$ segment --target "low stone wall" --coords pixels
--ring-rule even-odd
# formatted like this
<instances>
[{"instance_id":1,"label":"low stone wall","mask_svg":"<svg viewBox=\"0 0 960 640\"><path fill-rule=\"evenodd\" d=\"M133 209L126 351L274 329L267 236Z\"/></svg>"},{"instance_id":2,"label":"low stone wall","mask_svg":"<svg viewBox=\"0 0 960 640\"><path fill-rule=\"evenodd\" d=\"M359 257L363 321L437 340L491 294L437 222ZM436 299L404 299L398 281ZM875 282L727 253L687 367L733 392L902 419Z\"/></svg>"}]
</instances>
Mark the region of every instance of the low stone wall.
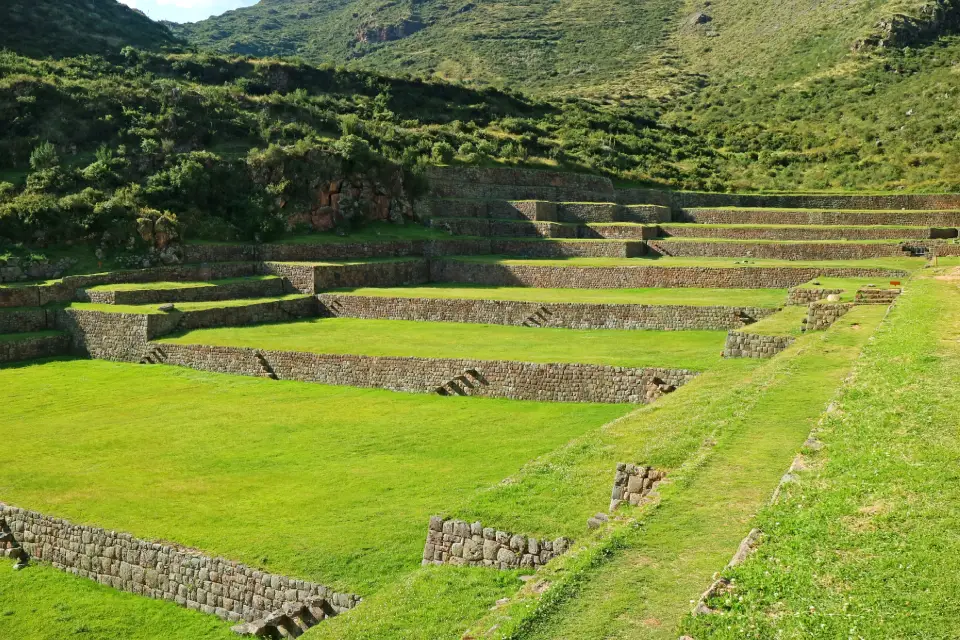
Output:
<instances>
[{"instance_id":1,"label":"low stone wall","mask_svg":"<svg viewBox=\"0 0 960 640\"><path fill-rule=\"evenodd\" d=\"M585 174L512 168L446 167L429 167L426 174L429 185L429 195L434 198L488 199L501 200L542 200L556 202L568 202L587 201L596 202L613 201L615 194L612 182L608 178Z\"/></svg>"},{"instance_id":2,"label":"low stone wall","mask_svg":"<svg viewBox=\"0 0 960 640\"><path fill-rule=\"evenodd\" d=\"M156 338L170 331L185 331L204 328L241 326L282 322L318 316L318 306L316 298L312 296L305 296L301 298L263 302L249 305L207 309L179 313L179 319L175 325L155 325L150 332L152 338ZM176 316L178 312L174 312L171 316Z\"/></svg>"},{"instance_id":3,"label":"low stone wall","mask_svg":"<svg viewBox=\"0 0 960 640\"><path fill-rule=\"evenodd\" d=\"M906 272L899 270L860 268L766 267L733 267L729 268L640 266L636 267L573 267L497 264L442 259L431 261L430 281L437 283L464 283L494 286L521 286L547 288L636 288L659 287L750 288L788 288L797 286L818 277L834 277L895 278L906 277Z\"/></svg>"},{"instance_id":4,"label":"low stone wall","mask_svg":"<svg viewBox=\"0 0 960 640\"><path fill-rule=\"evenodd\" d=\"M0 287L0 308L29 307L36 307L46 303L41 300L41 287L37 286L15 286L13 287Z\"/></svg>"},{"instance_id":5,"label":"low stone wall","mask_svg":"<svg viewBox=\"0 0 960 640\"><path fill-rule=\"evenodd\" d=\"M804 288L794 288L789 291L787 305L794 306L808 305L817 301L826 299L829 295L839 295L843 293L844 289L832 289L820 288L816 289Z\"/></svg>"},{"instance_id":6,"label":"low stone wall","mask_svg":"<svg viewBox=\"0 0 960 640\"><path fill-rule=\"evenodd\" d=\"M429 282L428 260L423 259L414 259L392 262L377 262L314 267L314 292L332 289L350 287L391 287L423 284Z\"/></svg>"},{"instance_id":7,"label":"low stone wall","mask_svg":"<svg viewBox=\"0 0 960 640\"><path fill-rule=\"evenodd\" d=\"M876 195L846 194L746 194L687 192L675 192L653 189L618 189L616 193L616 201L620 203L652 203L679 209L690 208L748 207L783 209L897 210L941 210L960 209L960 194L898 194Z\"/></svg>"},{"instance_id":8,"label":"low stone wall","mask_svg":"<svg viewBox=\"0 0 960 640\"><path fill-rule=\"evenodd\" d=\"M148 350L148 342L152 337L150 329L151 319L155 325L156 335L162 335L169 332L179 318L168 315L156 315L117 313L72 309L58 311L56 318L57 328L70 333L72 350L76 354L89 356L93 358L117 361L138 362Z\"/></svg>"},{"instance_id":9,"label":"low stone wall","mask_svg":"<svg viewBox=\"0 0 960 640\"><path fill-rule=\"evenodd\" d=\"M447 232L455 236L497 237L518 238L522 237L553 238L577 238L577 227L549 222L542 222L522 220L438 218L431 221L431 228Z\"/></svg>"},{"instance_id":10,"label":"low stone wall","mask_svg":"<svg viewBox=\"0 0 960 640\"><path fill-rule=\"evenodd\" d=\"M519 326L585 329L712 330L725 330L742 327L746 323L761 319L775 313L777 309L753 307L658 305L554 303L546 304L533 302L489 300L381 297L335 294L320 294L319 298L321 315L333 317L492 324Z\"/></svg>"},{"instance_id":11,"label":"low stone wall","mask_svg":"<svg viewBox=\"0 0 960 640\"><path fill-rule=\"evenodd\" d=\"M960 244L945 244L935 247L935 256L960 256ZM0 303L2 303L2 289L0 289Z\"/></svg>"},{"instance_id":12,"label":"low stone wall","mask_svg":"<svg viewBox=\"0 0 960 640\"><path fill-rule=\"evenodd\" d=\"M578 237L585 239L603 239L634 240L638 241L658 238L659 232L659 227L650 225L630 224L617 224L603 224L583 225L578 228Z\"/></svg>"},{"instance_id":13,"label":"low stone wall","mask_svg":"<svg viewBox=\"0 0 960 640\"><path fill-rule=\"evenodd\" d=\"M732 209L683 209L682 213L675 215L675 221L690 222L709 224L730 224L769 225L773 224L859 226L874 225L896 225L955 228L960 226L960 211L923 211L913 212L896 210L882 211L871 211L813 210L794 211L771 209L739 210Z\"/></svg>"},{"instance_id":14,"label":"low stone wall","mask_svg":"<svg viewBox=\"0 0 960 640\"><path fill-rule=\"evenodd\" d=\"M698 374L692 371L648 368L644 369L565 363L546 364L504 361L324 354L162 343L157 345L164 351L164 363L220 373L263 377L267 369L279 379L335 385L381 388L405 392L452 394L526 400L572 402L640 403L652 401L664 392L683 385Z\"/></svg>"},{"instance_id":15,"label":"low stone wall","mask_svg":"<svg viewBox=\"0 0 960 640\"><path fill-rule=\"evenodd\" d=\"M659 225L660 236L683 238L709 238L751 240L793 240L797 241L840 240L919 240L950 237L955 237L957 229L935 229L928 227L891 228L887 227L858 227L836 226L827 228L798 226L790 227L713 227L702 225Z\"/></svg>"},{"instance_id":16,"label":"low stone wall","mask_svg":"<svg viewBox=\"0 0 960 640\"><path fill-rule=\"evenodd\" d=\"M196 550L140 539L128 534L82 525L0 503L0 520L12 533L15 540L31 558L48 563L61 570L131 593L168 601L230 621L251 620L263 617L287 604L322 599L331 616L348 610L359 604L360 596L337 592L323 585L269 573L239 563L205 555Z\"/></svg>"},{"instance_id":17,"label":"low stone wall","mask_svg":"<svg viewBox=\"0 0 960 640\"><path fill-rule=\"evenodd\" d=\"M725 358L771 358L790 346L796 339L791 336L775 336L751 334L746 332L729 331L723 353Z\"/></svg>"},{"instance_id":18,"label":"low stone wall","mask_svg":"<svg viewBox=\"0 0 960 640\"><path fill-rule=\"evenodd\" d=\"M864 288L856 290L855 299L855 304L860 305L891 305L901 295L902 289L889 289Z\"/></svg>"},{"instance_id":19,"label":"low stone wall","mask_svg":"<svg viewBox=\"0 0 960 640\"><path fill-rule=\"evenodd\" d=\"M0 334L38 332L54 327L53 318L54 312L38 307L20 307L18 308L0 309Z\"/></svg>"},{"instance_id":20,"label":"low stone wall","mask_svg":"<svg viewBox=\"0 0 960 640\"><path fill-rule=\"evenodd\" d=\"M449 239L424 241L422 255L428 258L433 257L473 255L485 255L491 253L490 246L490 239L484 238L463 238L453 237Z\"/></svg>"},{"instance_id":21,"label":"low stone wall","mask_svg":"<svg viewBox=\"0 0 960 640\"><path fill-rule=\"evenodd\" d=\"M507 532L484 526L479 522L470 523L460 520L445 519L435 515L430 520L422 561L423 565L434 565L479 566L507 570L523 568L538 568L568 550L572 544L571 540L562 537L551 541Z\"/></svg>"},{"instance_id":22,"label":"low stone wall","mask_svg":"<svg viewBox=\"0 0 960 640\"><path fill-rule=\"evenodd\" d=\"M609 510L614 511L623 501L635 506L640 504L656 487L665 476L665 472L657 470L651 467L625 463L617 463Z\"/></svg>"},{"instance_id":23,"label":"low stone wall","mask_svg":"<svg viewBox=\"0 0 960 640\"><path fill-rule=\"evenodd\" d=\"M853 303L835 303L817 302L809 305L807 315L803 322L803 330L806 332L824 330L828 328L841 317L850 311L856 305Z\"/></svg>"},{"instance_id":24,"label":"low stone wall","mask_svg":"<svg viewBox=\"0 0 960 640\"><path fill-rule=\"evenodd\" d=\"M279 278L271 278L200 287L187 287L176 289L155 289L86 291L84 297L94 303L125 305L151 304L171 302L187 302L218 301L251 298L272 297L284 295L284 282Z\"/></svg>"},{"instance_id":25,"label":"low stone wall","mask_svg":"<svg viewBox=\"0 0 960 640\"><path fill-rule=\"evenodd\" d=\"M545 258L580 257L609 257L628 258L646 255L646 245L640 242L605 240L563 241L504 239L492 239L490 243L491 253L498 255L520 257Z\"/></svg>"},{"instance_id":26,"label":"low stone wall","mask_svg":"<svg viewBox=\"0 0 960 640\"><path fill-rule=\"evenodd\" d=\"M0 340L0 363L6 363L65 355L70 353L70 338L65 334L53 334L49 335Z\"/></svg>"},{"instance_id":27,"label":"low stone wall","mask_svg":"<svg viewBox=\"0 0 960 640\"><path fill-rule=\"evenodd\" d=\"M258 259L264 261L286 261L290 262L307 261L342 260L369 258L378 258L420 256L423 252L423 241L383 241L379 242L312 243L296 244L271 244L259 245L257 253Z\"/></svg>"},{"instance_id":28,"label":"low stone wall","mask_svg":"<svg viewBox=\"0 0 960 640\"><path fill-rule=\"evenodd\" d=\"M854 260L887 257L900 257L909 256L901 245L886 243L786 243L762 242L751 243L729 242L706 242L656 240L646 242L652 253L665 256L686 257L747 257L761 259L804 260Z\"/></svg>"}]
</instances>

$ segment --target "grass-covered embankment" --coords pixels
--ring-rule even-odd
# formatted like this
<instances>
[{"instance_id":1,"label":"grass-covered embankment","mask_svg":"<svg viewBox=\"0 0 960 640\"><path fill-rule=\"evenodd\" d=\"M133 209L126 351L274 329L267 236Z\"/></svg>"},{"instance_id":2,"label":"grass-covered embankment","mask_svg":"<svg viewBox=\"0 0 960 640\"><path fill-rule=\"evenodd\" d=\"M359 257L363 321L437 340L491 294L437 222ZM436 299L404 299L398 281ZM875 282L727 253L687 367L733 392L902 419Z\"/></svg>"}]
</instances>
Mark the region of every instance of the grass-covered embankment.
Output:
<instances>
[{"instance_id":1,"label":"grass-covered embankment","mask_svg":"<svg viewBox=\"0 0 960 640\"><path fill-rule=\"evenodd\" d=\"M298 351L318 353L435 358L460 358L538 362L567 362L636 367L662 367L707 370L717 365L726 335L724 331L697 330L693 331L581 330L456 323L343 318L326 318L256 326L194 330L162 341L171 343L242 347L281 351Z\"/></svg>"},{"instance_id":2,"label":"grass-covered embankment","mask_svg":"<svg viewBox=\"0 0 960 640\"><path fill-rule=\"evenodd\" d=\"M800 475L800 482L789 486L778 505L764 511L756 523L766 534L757 554L730 575L737 586L732 596L710 602L724 614L685 620L684 631L699 638L952 638L960 634L960 543L956 524L960 518L960 426L955 403L960 391L960 292L957 281L939 281L928 277L914 280L873 342L868 346L852 380L838 400L836 411L827 415L817 434L825 446L820 452L810 452L811 470Z\"/></svg>"}]
</instances>

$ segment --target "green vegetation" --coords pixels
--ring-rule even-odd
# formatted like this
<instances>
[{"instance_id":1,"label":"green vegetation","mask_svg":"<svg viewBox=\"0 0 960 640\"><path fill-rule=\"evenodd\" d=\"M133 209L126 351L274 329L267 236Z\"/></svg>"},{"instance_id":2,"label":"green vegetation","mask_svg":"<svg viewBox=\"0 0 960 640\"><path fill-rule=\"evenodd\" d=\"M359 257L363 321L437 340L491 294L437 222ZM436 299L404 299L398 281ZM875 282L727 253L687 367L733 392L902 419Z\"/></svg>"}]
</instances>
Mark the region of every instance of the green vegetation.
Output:
<instances>
[{"instance_id":1,"label":"green vegetation","mask_svg":"<svg viewBox=\"0 0 960 640\"><path fill-rule=\"evenodd\" d=\"M956 321L960 298L956 283L925 278L914 281L874 340L867 348L853 378L817 431L826 448L819 452L808 452L811 468L785 491L779 504L764 510L754 524L765 532L758 552L739 568L725 573L736 580L733 593L709 602L723 614L686 620L683 630L698 638L845 637L952 637L959 631L955 595L960 587L955 523L960 514L960 480L954 463L959 455L955 398L960 385L960 326Z\"/></svg>"},{"instance_id":2,"label":"green vegetation","mask_svg":"<svg viewBox=\"0 0 960 640\"><path fill-rule=\"evenodd\" d=\"M677 638L676 624L711 582L713 573L725 564L749 530L752 517L765 503L886 310L862 306L841 319L830 330L802 336L791 349L749 371L719 370L703 375L679 393L608 427L601 438L583 441L566 449L563 456L534 465L518 481L490 493L491 504L507 504L507 496L516 499L516 512L532 509L535 518L553 524L545 509L537 509L537 495L556 483L582 482L594 478L593 505L584 502L577 511L582 520L595 511L608 490L612 459L638 461L669 471L669 483L661 487L661 503L654 509L627 512L638 517L639 525L625 527L611 545L601 546L592 562L578 564L573 556L541 571L537 578L555 583L542 602L529 593L515 605L490 614L473 626L478 637L565 640L603 638ZM529 517L520 517L521 523L528 526Z\"/></svg>"},{"instance_id":3,"label":"green vegetation","mask_svg":"<svg viewBox=\"0 0 960 640\"><path fill-rule=\"evenodd\" d=\"M785 302L787 293L784 289L712 289L690 288L672 289L666 288L616 289L564 289L474 286L459 284L439 284L430 286L385 288L364 288L337 290L328 292L363 296L522 301L528 302L559 303L628 304L666 305L779 307Z\"/></svg>"},{"instance_id":4,"label":"green vegetation","mask_svg":"<svg viewBox=\"0 0 960 640\"><path fill-rule=\"evenodd\" d=\"M428 358L463 358L536 362L573 362L616 366L681 368L701 371L714 368L719 360L726 332L700 330L694 331L581 330L493 325L342 318L328 318L296 322L255 326L194 330L161 341L170 343L246 347L281 351L388 356L412 356Z\"/></svg>"},{"instance_id":5,"label":"green vegetation","mask_svg":"<svg viewBox=\"0 0 960 640\"><path fill-rule=\"evenodd\" d=\"M696 267L729 268L764 267L797 268L867 268L912 271L923 268L927 262L924 258L879 258L855 260L794 261L773 259L702 257L664 257L616 258L573 258L551 259L518 259L491 255L458 257L454 259L465 262L517 265L563 267Z\"/></svg>"},{"instance_id":6,"label":"green vegetation","mask_svg":"<svg viewBox=\"0 0 960 640\"><path fill-rule=\"evenodd\" d=\"M201 373L187 369L77 360L0 368L0 386L17 391L4 397L0 436L6 441L23 437L24 424L30 424L31 455L9 458L0 469L4 501L85 523L179 543L278 572L366 594L419 568L427 519L515 472L526 462L628 411L627 406L528 402L432 396ZM491 448L491 442L508 442L511 446ZM42 420L36 420L39 405L44 407Z\"/></svg>"},{"instance_id":7,"label":"green vegetation","mask_svg":"<svg viewBox=\"0 0 960 640\"><path fill-rule=\"evenodd\" d=\"M156 290L202 288L262 281L279 280L279 276L267 275L260 276L250 276L198 282L151 282L106 284L88 288L87 291L122 291L145 290Z\"/></svg>"},{"instance_id":8,"label":"green vegetation","mask_svg":"<svg viewBox=\"0 0 960 640\"><path fill-rule=\"evenodd\" d=\"M70 575L47 565L33 565L21 572L14 572L12 563L5 561L0 563L0 637L21 640L44 640L73 637L105 639L118 638L133 640L229 640L237 636L229 630L229 625L212 616L182 608L174 604L118 591L90 580Z\"/></svg>"}]
</instances>

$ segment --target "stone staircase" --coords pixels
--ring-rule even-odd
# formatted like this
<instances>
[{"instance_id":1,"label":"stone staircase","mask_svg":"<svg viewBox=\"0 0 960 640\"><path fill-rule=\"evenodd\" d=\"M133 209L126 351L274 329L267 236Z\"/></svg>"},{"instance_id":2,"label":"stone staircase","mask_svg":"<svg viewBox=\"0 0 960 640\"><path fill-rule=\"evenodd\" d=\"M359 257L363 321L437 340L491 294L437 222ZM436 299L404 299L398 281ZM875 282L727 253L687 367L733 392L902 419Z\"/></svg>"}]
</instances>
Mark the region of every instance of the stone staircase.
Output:
<instances>
[{"instance_id":1,"label":"stone staircase","mask_svg":"<svg viewBox=\"0 0 960 640\"><path fill-rule=\"evenodd\" d=\"M857 291L855 297L855 303L859 305L890 305L898 298L902 291L901 289L888 289L864 288Z\"/></svg>"},{"instance_id":2,"label":"stone staircase","mask_svg":"<svg viewBox=\"0 0 960 640\"><path fill-rule=\"evenodd\" d=\"M26 567L29 562L29 556L14 537L13 533L5 519L0 519L0 557L10 558L16 562L14 569L20 570Z\"/></svg>"},{"instance_id":3,"label":"stone staircase","mask_svg":"<svg viewBox=\"0 0 960 640\"><path fill-rule=\"evenodd\" d=\"M262 619L234 626L232 630L240 635L271 639L294 638L300 637L305 632L325 619L337 614L330 607L326 600L322 598L315 598L307 602L295 602L286 604L282 609L273 612Z\"/></svg>"},{"instance_id":4,"label":"stone staircase","mask_svg":"<svg viewBox=\"0 0 960 640\"><path fill-rule=\"evenodd\" d=\"M150 349L144 357L139 362L139 364L146 365L163 364L167 359L167 355L159 345L152 345Z\"/></svg>"},{"instance_id":5,"label":"stone staircase","mask_svg":"<svg viewBox=\"0 0 960 640\"><path fill-rule=\"evenodd\" d=\"M278 376L271 365L267 360L265 356L262 352L258 351L254 353L261 370L260 377L265 377L274 380L279 380Z\"/></svg>"},{"instance_id":6,"label":"stone staircase","mask_svg":"<svg viewBox=\"0 0 960 640\"><path fill-rule=\"evenodd\" d=\"M459 375L436 388L435 393L442 396L467 396L474 395L471 391L480 387L489 386L489 382L485 378L482 373L475 369L464 370L463 374Z\"/></svg>"},{"instance_id":7,"label":"stone staircase","mask_svg":"<svg viewBox=\"0 0 960 640\"><path fill-rule=\"evenodd\" d=\"M542 327L549 323L550 318L554 315L552 311L545 306L542 306L523 321L522 325L528 327Z\"/></svg>"}]
</instances>

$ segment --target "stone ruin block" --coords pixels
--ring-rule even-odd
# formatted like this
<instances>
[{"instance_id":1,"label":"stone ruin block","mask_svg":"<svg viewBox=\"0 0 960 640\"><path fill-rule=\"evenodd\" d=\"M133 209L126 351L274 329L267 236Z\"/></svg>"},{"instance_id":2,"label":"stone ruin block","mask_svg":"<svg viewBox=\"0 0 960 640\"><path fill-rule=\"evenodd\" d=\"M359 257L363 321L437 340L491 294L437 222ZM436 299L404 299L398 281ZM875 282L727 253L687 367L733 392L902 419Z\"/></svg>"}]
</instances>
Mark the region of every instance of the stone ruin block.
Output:
<instances>
[{"instance_id":1,"label":"stone ruin block","mask_svg":"<svg viewBox=\"0 0 960 640\"><path fill-rule=\"evenodd\" d=\"M422 561L422 565L429 565L482 566L505 570L524 568L538 568L568 550L572 544L572 540L562 537L553 540L539 539L485 527L479 522L469 523L465 521L433 516L430 520Z\"/></svg>"},{"instance_id":2,"label":"stone ruin block","mask_svg":"<svg viewBox=\"0 0 960 640\"><path fill-rule=\"evenodd\" d=\"M613 511L624 501L636 506L640 504L656 487L666 475L664 471L657 470L652 467L626 463L617 463L609 510Z\"/></svg>"}]
</instances>

